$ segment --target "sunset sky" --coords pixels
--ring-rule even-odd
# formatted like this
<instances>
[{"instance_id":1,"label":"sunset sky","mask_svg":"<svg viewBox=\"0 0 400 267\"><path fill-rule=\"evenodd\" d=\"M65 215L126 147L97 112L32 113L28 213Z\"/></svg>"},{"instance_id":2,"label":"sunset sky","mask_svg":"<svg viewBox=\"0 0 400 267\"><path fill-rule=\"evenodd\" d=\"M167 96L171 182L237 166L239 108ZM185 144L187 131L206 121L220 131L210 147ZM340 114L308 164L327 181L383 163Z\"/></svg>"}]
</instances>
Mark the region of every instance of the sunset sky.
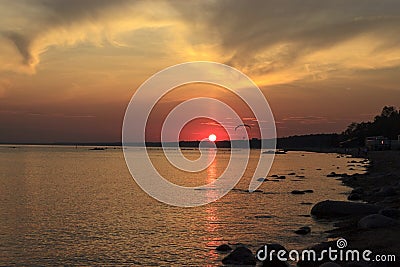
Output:
<instances>
[{"instance_id":1,"label":"sunset sky","mask_svg":"<svg viewBox=\"0 0 400 267\"><path fill-rule=\"evenodd\" d=\"M371 120L386 105L400 106L400 1L335 0L329 1L223 1L156 1L94 0L90 1L64 0L1 0L0 8L0 142L120 142L123 116L128 103L138 86L153 74L169 66L189 61L215 61L235 67L253 79L265 95L275 116L278 136L299 134L341 132L353 121ZM251 116L241 104L223 89L197 85L196 90L183 87L162 99L153 119L159 122L169 109L181 101L196 96L215 97L237 107L247 122L252 122ZM203 139L198 128L206 134L214 130L209 122L203 121L184 135L182 139ZM149 138L156 141L158 135L154 131Z\"/></svg>"}]
</instances>

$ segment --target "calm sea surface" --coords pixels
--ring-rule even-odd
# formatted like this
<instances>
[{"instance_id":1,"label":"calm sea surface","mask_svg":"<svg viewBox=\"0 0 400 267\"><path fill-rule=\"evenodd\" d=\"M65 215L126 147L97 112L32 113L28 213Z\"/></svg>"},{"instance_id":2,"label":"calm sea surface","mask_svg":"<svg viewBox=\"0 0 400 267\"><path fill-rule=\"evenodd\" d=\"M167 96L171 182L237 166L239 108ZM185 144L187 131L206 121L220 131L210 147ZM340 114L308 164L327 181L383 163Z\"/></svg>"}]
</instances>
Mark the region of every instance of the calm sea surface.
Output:
<instances>
[{"instance_id":1,"label":"calm sea surface","mask_svg":"<svg viewBox=\"0 0 400 267\"><path fill-rule=\"evenodd\" d=\"M345 200L350 189L343 186L336 179L325 177L330 171L351 173L364 171L362 166L348 167L350 159L344 157L338 158L336 154L320 154L304 152L290 152L284 155L277 155L270 174L285 175L285 180L265 182L259 189L264 192L250 193L246 192L256 160L256 152L252 151L248 169L236 188L218 201L201 207L191 208L172 207L154 200L141 190L131 177L124 160L122 150L112 148L102 151L92 151L85 147L71 147L19 146L15 148L0 145L0 265L39 266L75 265L84 266L220 266L223 255L216 253L214 248L221 243L244 243L254 250L266 242L278 242L290 249L299 249L322 240L326 237L322 232L330 228L331 224L302 216L309 214L312 203L327 199ZM218 177L225 168L229 158L229 151L221 150L212 165L205 171L195 174L188 174L173 168L166 162L161 150L153 149L149 153L157 168L174 182L183 185L200 185ZM292 232L305 224L312 227L312 235L298 236ZM296 189L313 189L314 193L295 196L289 192ZM199 155L197 150L187 150L184 154L189 158L195 158ZM287 175L293 171L296 175Z\"/></svg>"}]
</instances>

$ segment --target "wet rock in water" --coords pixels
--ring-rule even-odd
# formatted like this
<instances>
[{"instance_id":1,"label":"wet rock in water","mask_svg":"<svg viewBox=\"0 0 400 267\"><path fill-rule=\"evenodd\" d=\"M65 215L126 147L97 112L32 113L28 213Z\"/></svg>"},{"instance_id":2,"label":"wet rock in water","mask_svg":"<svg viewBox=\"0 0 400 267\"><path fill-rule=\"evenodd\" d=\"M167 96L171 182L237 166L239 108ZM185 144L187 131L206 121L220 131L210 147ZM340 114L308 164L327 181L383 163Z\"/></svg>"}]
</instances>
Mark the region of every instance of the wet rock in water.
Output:
<instances>
[{"instance_id":1,"label":"wet rock in water","mask_svg":"<svg viewBox=\"0 0 400 267\"><path fill-rule=\"evenodd\" d=\"M236 247L246 247L246 245L242 243L238 242L239 243L233 243L232 245Z\"/></svg>"},{"instance_id":2,"label":"wet rock in water","mask_svg":"<svg viewBox=\"0 0 400 267\"><path fill-rule=\"evenodd\" d=\"M379 203L381 205L385 206L389 204L392 204L393 202L398 200L398 197L396 196L391 196L389 197L385 197L382 201L376 202Z\"/></svg>"},{"instance_id":3,"label":"wet rock in water","mask_svg":"<svg viewBox=\"0 0 400 267\"><path fill-rule=\"evenodd\" d=\"M381 197L386 197L393 196L397 194L395 188L394 188L391 186L384 186L374 195Z\"/></svg>"},{"instance_id":4,"label":"wet rock in water","mask_svg":"<svg viewBox=\"0 0 400 267\"><path fill-rule=\"evenodd\" d=\"M353 189L351 193L364 194L364 189L361 187L357 187Z\"/></svg>"},{"instance_id":5,"label":"wet rock in water","mask_svg":"<svg viewBox=\"0 0 400 267\"><path fill-rule=\"evenodd\" d=\"M267 247L267 251L275 250L277 253L279 250L283 250L287 252L289 251L282 245L278 243L269 243L267 244L266 244L262 246L258 249L257 250L258 253L260 250L265 250L265 246Z\"/></svg>"},{"instance_id":6,"label":"wet rock in water","mask_svg":"<svg viewBox=\"0 0 400 267\"><path fill-rule=\"evenodd\" d=\"M351 263L347 263L347 264L343 266L345 267L368 267L369 265L365 263L361 262L352 262Z\"/></svg>"},{"instance_id":7,"label":"wet rock in water","mask_svg":"<svg viewBox=\"0 0 400 267\"><path fill-rule=\"evenodd\" d=\"M216 247L216 251L223 252L231 251L232 249L229 245L225 244L222 244Z\"/></svg>"},{"instance_id":8,"label":"wet rock in water","mask_svg":"<svg viewBox=\"0 0 400 267\"><path fill-rule=\"evenodd\" d=\"M364 215L375 214L379 212L382 207L371 204L361 203L342 201L337 201L325 200L314 205L310 213L315 216L324 217L350 216L353 215Z\"/></svg>"},{"instance_id":9,"label":"wet rock in water","mask_svg":"<svg viewBox=\"0 0 400 267\"><path fill-rule=\"evenodd\" d=\"M349 200L353 200L353 201L357 200L361 200L361 196L362 198L361 194L355 193L351 193L348 197L347 199Z\"/></svg>"},{"instance_id":10,"label":"wet rock in water","mask_svg":"<svg viewBox=\"0 0 400 267\"><path fill-rule=\"evenodd\" d=\"M400 211L399 209L389 208L385 208L381 210L380 209L379 214L380 214L387 217L394 219L400 219Z\"/></svg>"},{"instance_id":11,"label":"wet rock in water","mask_svg":"<svg viewBox=\"0 0 400 267\"><path fill-rule=\"evenodd\" d=\"M291 194L302 194L309 193L313 193L314 191L310 189L306 189L308 190L295 190L291 191Z\"/></svg>"},{"instance_id":12,"label":"wet rock in water","mask_svg":"<svg viewBox=\"0 0 400 267\"><path fill-rule=\"evenodd\" d=\"M276 255L273 255L271 260L269 260L263 261L262 267L289 267L288 263L280 260L278 258Z\"/></svg>"},{"instance_id":13,"label":"wet rock in water","mask_svg":"<svg viewBox=\"0 0 400 267\"><path fill-rule=\"evenodd\" d=\"M306 235L310 233L311 232L311 228L307 226L305 226L300 228L297 230L293 232L300 235Z\"/></svg>"},{"instance_id":14,"label":"wet rock in water","mask_svg":"<svg viewBox=\"0 0 400 267\"><path fill-rule=\"evenodd\" d=\"M292 173L288 173L288 175L296 175L296 173L294 172L290 172Z\"/></svg>"},{"instance_id":15,"label":"wet rock in water","mask_svg":"<svg viewBox=\"0 0 400 267\"><path fill-rule=\"evenodd\" d=\"M258 189L253 191L248 190L244 190L244 192L249 193L265 193L261 190Z\"/></svg>"},{"instance_id":16,"label":"wet rock in water","mask_svg":"<svg viewBox=\"0 0 400 267\"><path fill-rule=\"evenodd\" d=\"M239 247L238 247L234 250L222 260L223 265L224 264L241 265L256 265L256 261L255 257L252 253L247 247L241 246Z\"/></svg>"},{"instance_id":17,"label":"wet rock in water","mask_svg":"<svg viewBox=\"0 0 400 267\"><path fill-rule=\"evenodd\" d=\"M322 264L318 267L341 267L340 265L333 262L327 262Z\"/></svg>"},{"instance_id":18,"label":"wet rock in water","mask_svg":"<svg viewBox=\"0 0 400 267\"><path fill-rule=\"evenodd\" d=\"M269 215L255 215L257 216L253 216L258 219L267 218L273 218L273 216Z\"/></svg>"},{"instance_id":19,"label":"wet rock in water","mask_svg":"<svg viewBox=\"0 0 400 267\"><path fill-rule=\"evenodd\" d=\"M289 251L282 245L278 243L270 243L263 245L257 249L256 256L258 260L260 257L263 258L271 253L271 251L274 251L273 255L274 254L279 253L277 252L281 250L287 252ZM265 252L267 252L267 255L265 255Z\"/></svg>"},{"instance_id":20,"label":"wet rock in water","mask_svg":"<svg viewBox=\"0 0 400 267\"><path fill-rule=\"evenodd\" d=\"M346 173L341 173L331 172L331 173L327 175L327 177L331 177L335 178L342 177L346 177L350 176Z\"/></svg>"},{"instance_id":21,"label":"wet rock in water","mask_svg":"<svg viewBox=\"0 0 400 267\"><path fill-rule=\"evenodd\" d=\"M366 266L369 267L397 267L399 266L395 263L397 262L384 262L380 261L382 262L376 262L370 263L370 264Z\"/></svg>"},{"instance_id":22,"label":"wet rock in water","mask_svg":"<svg viewBox=\"0 0 400 267\"><path fill-rule=\"evenodd\" d=\"M328 242L323 242L307 248L309 250L315 251L316 255L316 258L321 259L321 264L329 261L328 255L325 253L324 255L322 251L327 250L330 248L335 248L336 246L336 241L326 241ZM318 266L316 262L312 259L307 260L307 258L302 258L304 259L300 259L300 260L297 264L298 267L313 267Z\"/></svg>"},{"instance_id":23,"label":"wet rock in water","mask_svg":"<svg viewBox=\"0 0 400 267\"><path fill-rule=\"evenodd\" d=\"M270 243L272 244L267 244L262 246L257 250L256 255L258 260L262 261L262 266L265 267L286 267L290 266L286 263L288 262L280 261L277 256L278 251L284 251L288 254L288 250L283 246L277 243ZM271 252L274 251L274 254L273 252L271 256Z\"/></svg>"},{"instance_id":24,"label":"wet rock in water","mask_svg":"<svg viewBox=\"0 0 400 267\"><path fill-rule=\"evenodd\" d=\"M395 220L393 219L380 214L372 214L362 218L358 223L358 227L362 229L367 229L382 228L394 226L400 224Z\"/></svg>"}]
</instances>

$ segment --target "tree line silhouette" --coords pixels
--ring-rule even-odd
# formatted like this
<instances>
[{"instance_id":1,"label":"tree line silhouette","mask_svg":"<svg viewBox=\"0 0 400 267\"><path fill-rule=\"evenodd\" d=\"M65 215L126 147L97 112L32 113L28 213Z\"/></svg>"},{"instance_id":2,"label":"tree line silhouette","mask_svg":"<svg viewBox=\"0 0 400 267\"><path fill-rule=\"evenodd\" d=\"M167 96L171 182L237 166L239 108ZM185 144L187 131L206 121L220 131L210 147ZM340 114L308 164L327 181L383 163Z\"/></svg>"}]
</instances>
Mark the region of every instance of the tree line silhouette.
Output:
<instances>
[{"instance_id":1,"label":"tree line silhouette","mask_svg":"<svg viewBox=\"0 0 400 267\"><path fill-rule=\"evenodd\" d=\"M341 134L342 138L340 139L362 146L366 137L373 136L383 136L396 141L400 132L400 110L393 106L385 106L382 110L381 114L376 116L373 121L364 122L358 123L354 122L349 125L345 131Z\"/></svg>"}]
</instances>

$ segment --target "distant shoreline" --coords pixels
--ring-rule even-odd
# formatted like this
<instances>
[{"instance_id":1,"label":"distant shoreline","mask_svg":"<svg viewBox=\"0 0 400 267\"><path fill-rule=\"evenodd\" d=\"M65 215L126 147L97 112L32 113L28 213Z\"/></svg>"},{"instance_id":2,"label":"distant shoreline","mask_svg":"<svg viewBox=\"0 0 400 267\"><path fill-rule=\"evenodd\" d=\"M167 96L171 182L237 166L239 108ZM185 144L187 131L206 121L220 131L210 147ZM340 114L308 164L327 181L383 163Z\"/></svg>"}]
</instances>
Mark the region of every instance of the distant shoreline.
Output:
<instances>
[{"instance_id":1,"label":"distant shoreline","mask_svg":"<svg viewBox=\"0 0 400 267\"><path fill-rule=\"evenodd\" d=\"M226 140L216 141L214 145L218 148L229 148L232 146L239 148L241 147L245 148L249 146L253 149L274 149L276 143L276 149L283 149L289 151L305 151L316 152L339 153L343 153L346 149L338 147L338 134L312 134L308 135L282 137L275 139L260 139L254 138L250 140L231 140L233 141ZM104 146L119 147L123 146L121 141L117 141L115 142L0 142L1 145L7 145L11 146L20 145L33 145L64 146L87 146L102 147ZM200 141L186 141L185 140L178 142L168 142L164 143L164 146L169 147L178 147L176 146L194 148L199 147ZM147 147L162 147L162 143L160 142L149 141L145 143ZM143 147L143 143L139 142L133 142L128 145L136 147Z\"/></svg>"}]
</instances>

